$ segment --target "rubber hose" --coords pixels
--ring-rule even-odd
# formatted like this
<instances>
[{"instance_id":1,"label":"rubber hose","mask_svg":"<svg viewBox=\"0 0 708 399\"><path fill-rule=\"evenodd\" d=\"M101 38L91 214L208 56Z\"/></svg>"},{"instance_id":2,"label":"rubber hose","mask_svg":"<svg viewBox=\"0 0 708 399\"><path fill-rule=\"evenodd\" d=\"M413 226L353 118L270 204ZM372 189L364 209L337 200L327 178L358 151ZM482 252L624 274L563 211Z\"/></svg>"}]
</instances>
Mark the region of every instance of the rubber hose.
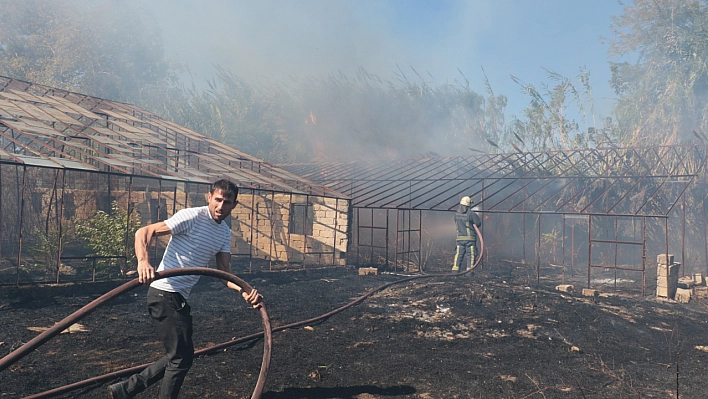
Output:
<instances>
[{"instance_id":1,"label":"rubber hose","mask_svg":"<svg viewBox=\"0 0 708 399\"><path fill-rule=\"evenodd\" d=\"M0 360L0 372L8 367L72 325L108 302L140 285L138 279L134 279L112 290L91 302L54 325ZM229 281L239 286L246 293L250 293L253 289L249 284L236 276L227 272L216 269L204 268L183 268L167 270L155 273L155 280L170 277L184 275L205 275ZM258 380L251 397L253 399L259 399L262 392L270 365L272 341L272 333L269 318L265 309L265 304L261 303L260 312L263 320L264 332L259 335L265 335L264 346L264 353ZM26 398L35 398L46 397L46 393L57 394L57 389L30 396ZM66 391L61 387L61 392Z\"/></svg>"},{"instance_id":2,"label":"rubber hose","mask_svg":"<svg viewBox=\"0 0 708 399\"><path fill-rule=\"evenodd\" d=\"M475 224L474 227L480 240L480 253L475 263L471 269L461 273L432 274L413 276L385 284L375 288L351 302L322 315L316 317L285 325L278 327L272 329L271 333L285 330L323 320L356 305L374 294L396 284L419 279L446 276L457 276L471 272L481 261L485 246L483 237L478 227ZM131 368L121 370L81 381L38 394L23 399L34 399L48 397L111 379L134 374L149 366L149 363ZM224 349L237 344L262 337L265 333L261 332L255 334L235 339L200 350L195 352L195 357L210 353L217 350Z\"/></svg>"}]
</instances>

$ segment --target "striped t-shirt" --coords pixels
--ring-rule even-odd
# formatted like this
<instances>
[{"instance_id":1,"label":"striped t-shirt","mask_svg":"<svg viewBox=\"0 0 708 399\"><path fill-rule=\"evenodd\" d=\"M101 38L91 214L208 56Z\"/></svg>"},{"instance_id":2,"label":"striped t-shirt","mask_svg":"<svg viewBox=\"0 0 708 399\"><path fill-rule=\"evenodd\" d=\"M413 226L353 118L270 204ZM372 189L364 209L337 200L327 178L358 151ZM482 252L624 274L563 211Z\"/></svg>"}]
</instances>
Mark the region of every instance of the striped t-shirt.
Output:
<instances>
[{"instance_id":1,"label":"striped t-shirt","mask_svg":"<svg viewBox=\"0 0 708 399\"><path fill-rule=\"evenodd\" d=\"M230 253L231 230L225 222L217 223L211 216L207 205L202 207L182 209L164 222L171 229L171 236L162 260L157 271L189 267L207 267L210 259L219 252ZM179 292L186 300L192 288L199 281L200 275L183 275L156 280L151 283L151 287L170 292Z\"/></svg>"}]
</instances>

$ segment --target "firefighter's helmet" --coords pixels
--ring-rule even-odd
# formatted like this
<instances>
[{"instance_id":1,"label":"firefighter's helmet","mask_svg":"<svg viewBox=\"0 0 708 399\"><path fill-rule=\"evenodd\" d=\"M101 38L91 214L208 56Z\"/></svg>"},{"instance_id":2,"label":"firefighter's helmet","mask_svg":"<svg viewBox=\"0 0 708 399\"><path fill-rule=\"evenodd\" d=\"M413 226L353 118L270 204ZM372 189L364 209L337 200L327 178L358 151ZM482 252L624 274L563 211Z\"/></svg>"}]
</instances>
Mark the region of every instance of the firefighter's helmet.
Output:
<instances>
[{"instance_id":1,"label":"firefighter's helmet","mask_svg":"<svg viewBox=\"0 0 708 399\"><path fill-rule=\"evenodd\" d=\"M461 198L460 203L461 205L466 206L470 206L472 202L470 197L469 196L465 196Z\"/></svg>"}]
</instances>

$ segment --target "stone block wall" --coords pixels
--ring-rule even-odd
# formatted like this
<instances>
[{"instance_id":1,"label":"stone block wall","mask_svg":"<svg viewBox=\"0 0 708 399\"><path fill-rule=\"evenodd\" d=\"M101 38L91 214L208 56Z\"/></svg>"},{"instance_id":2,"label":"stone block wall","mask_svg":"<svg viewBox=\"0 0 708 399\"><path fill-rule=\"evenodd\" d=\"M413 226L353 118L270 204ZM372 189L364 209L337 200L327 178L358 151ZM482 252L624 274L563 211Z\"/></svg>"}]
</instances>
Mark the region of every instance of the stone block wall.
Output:
<instances>
[{"instance_id":1,"label":"stone block wall","mask_svg":"<svg viewBox=\"0 0 708 399\"><path fill-rule=\"evenodd\" d=\"M239 195L239 204L232 214L232 230L234 234L233 251L240 255L248 255L257 258L282 262L289 262L319 265L344 265L346 261L346 254L348 243L349 217L349 201L340 199L309 196L299 196L287 194L246 194ZM305 216L291 214L293 203L307 207L307 221L303 220L296 221L292 218ZM306 234L301 231L290 231L297 224L301 226L308 224Z\"/></svg>"},{"instance_id":2,"label":"stone block wall","mask_svg":"<svg viewBox=\"0 0 708 399\"><path fill-rule=\"evenodd\" d=\"M348 200L321 197L263 192L250 193L242 191L239 195L239 203L227 220L232 230L232 253L238 256L283 262L303 263L313 265L345 265L346 261L350 218ZM158 191L154 190L132 191L129 198L129 191L111 190L111 199L116 201L125 210L130 202L135 210L139 212L142 225L164 220L185 207L203 206L207 204L205 193L187 193L180 189ZM97 209L110 210L110 201L107 194L103 196L92 190L67 190L63 193L66 199L65 208L72 208L64 214L65 219L79 218L86 219ZM292 203L307 207L307 221L300 214L299 226L306 225L306 231L294 232L289 231L293 225ZM46 208L51 196L51 190L35 190L39 209ZM164 249L168 239L159 238L160 250Z\"/></svg>"}]
</instances>

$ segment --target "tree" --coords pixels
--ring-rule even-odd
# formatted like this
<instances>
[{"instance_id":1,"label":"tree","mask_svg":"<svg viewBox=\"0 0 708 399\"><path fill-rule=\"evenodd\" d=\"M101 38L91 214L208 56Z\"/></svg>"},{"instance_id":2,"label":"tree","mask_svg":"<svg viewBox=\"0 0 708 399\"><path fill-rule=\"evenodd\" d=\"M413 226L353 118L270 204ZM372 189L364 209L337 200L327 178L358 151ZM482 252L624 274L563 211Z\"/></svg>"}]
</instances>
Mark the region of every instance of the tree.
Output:
<instances>
[{"instance_id":1,"label":"tree","mask_svg":"<svg viewBox=\"0 0 708 399\"><path fill-rule=\"evenodd\" d=\"M667 144L686 142L696 139L693 131L708 131L708 44L708 6L706 0L635 0L633 5L626 6L623 14L613 20L612 28L615 34L610 47L610 55L619 59L611 63L611 86L619 97L614 110L614 132L624 144L637 145L649 142Z\"/></svg>"},{"instance_id":2,"label":"tree","mask_svg":"<svg viewBox=\"0 0 708 399\"><path fill-rule=\"evenodd\" d=\"M151 85L165 85L173 75L165 58L159 33L154 29L147 8L136 1L119 2L107 0L90 1L86 0L47 1L39 0L3 0L0 16L0 75L109 99L113 100L140 103L142 89Z\"/></svg>"},{"instance_id":3,"label":"tree","mask_svg":"<svg viewBox=\"0 0 708 399\"><path fill-rule=\"evenodd\" d=\"M565 150L575 148L586 148L595 145L595 135L594 108L592 100L589 72L583 68L577 78L580 85L580 89L568 78L551 71L547 71L549 79L554 82L552 85L542 84L540 90L531 84L524 84L519 78L512 76L513 80L521 86L523 92L530 97L529 105L522 112L521 116L514 115L509 126L505 128L501 145L503 149L511 151L532 151ZM584 130L576 120L576 117L582 118Z\"/></svg>"}]
</instances>

